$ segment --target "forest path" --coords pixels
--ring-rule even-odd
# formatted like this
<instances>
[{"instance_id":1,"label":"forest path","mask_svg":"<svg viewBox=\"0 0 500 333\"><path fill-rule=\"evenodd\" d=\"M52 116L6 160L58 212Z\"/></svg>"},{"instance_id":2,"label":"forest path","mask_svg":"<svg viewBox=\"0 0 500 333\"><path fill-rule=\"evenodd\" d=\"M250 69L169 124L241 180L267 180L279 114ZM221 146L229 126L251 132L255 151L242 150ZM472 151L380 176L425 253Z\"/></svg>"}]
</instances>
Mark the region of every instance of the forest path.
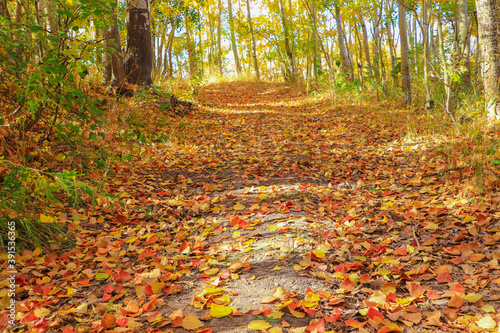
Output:
<instances>
[{"instance_id":1,"label":"forest path","mask_svg":"<svg viewBox=\"0 0 500 333\"><path fill-rule=\"evenodd\" d=\"M103 206L103 219L82 224L77 234L79 251L57 259L61 264L72 265L75 294L63 302L59 312L51 317L76 329L92 321L93 330L125 327L142 331L157 329L166 332L251 332L255 329L265 329L269 332L389 332L460 331L465 327L479 328L493 325L488 315L500 307L497 235L498 217L466 198L467 185L459 171L436 173L446 167L440 156L422 146L404 143L406 111L390 110L379 104L368 107L336 106L330 101L311 97L284 84L234 82L210 85L201 89L198 96L202 109L172 125L172 143L145 153L140 163L115 168L110 188L121 196L125 208ZM52 273L54 281L68 277L68 270Z\"/></svg>"}]
</instances>

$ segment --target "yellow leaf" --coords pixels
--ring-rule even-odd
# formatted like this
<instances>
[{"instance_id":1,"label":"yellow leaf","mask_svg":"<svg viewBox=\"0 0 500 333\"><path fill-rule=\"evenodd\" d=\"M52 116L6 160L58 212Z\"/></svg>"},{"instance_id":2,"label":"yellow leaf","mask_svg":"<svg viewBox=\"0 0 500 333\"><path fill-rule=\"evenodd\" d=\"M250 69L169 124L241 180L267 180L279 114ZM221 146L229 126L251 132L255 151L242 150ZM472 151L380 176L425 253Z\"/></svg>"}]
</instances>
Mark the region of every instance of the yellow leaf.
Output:
<instances>
[{"instance_id":1,"label":"yellow leaf","mask_svg":"<svg viewBox=\"0 0 500 333\"><path fill-rule=\"evenodd\" d=\"M39 309L35 309L34 312L35 315L40 318L40 317L47 316L49 313L50 315L50 310L46 308L37 308Z\"/></svg>"},{"instance_id":2,"label":"yellow leaf","mask_svg":"<svg viewBox=\"0 0 500 333\"><path fill-rule=\"evenodd\" d=\"M35 257L36 257L40 255L41 254L41 250L40 247L37 247L33 252L32 254L34 258Z\"/></svg>"},{"instance_id":3,"label":"yellow leaf","mask_svg":"<svg viewBox=\"0 0 500 333\"><path fill-rule=\"evenodd\" d=\"M232 234L232 238L234 239L239 238L241 234L240 233L239 229L238 231L236 231Z\"/></svg>"},{"instance_id":4,"label":"yellow leaf","mask_svg":"<svg viewBox=\"0 0 500 333\"><path fill-rule=\"evenodd\" d=\"M319 249L320 250L314 250L313 253L317 258L321 259L325 257L325 252L323 250Z\"/></svg>"},{"instance_id":5,"label":"yellow leaf","mask_svg":"<svg viewBox=\"0 0 500 333\"><path fill-rule=\"evenodd\" d=\"M491 330L495 329L497 325L496 323L491 317L487 316L488 317L484 317L480 320L476 322L476 325L481 328Z\"/></svg>"},{"instance_id":6,"label":"yellow leaf","mask_svg":"<svg viewBox=\"0 0 500 333\"><path fill-rule=\"evenodd\" d=\"M66 156L64 153L60 153L56 155L56 160L60 162L63 162L65 160Z\"/></svg>"},{"instance_id":7,"label":"yellow leaf","mask_svg":"<svg viewBox=\"0 0 500 333\"><path fill-rule=\"evenodd\" d=\"M270 313L265 317L267 317L271 319L279 319L285 314L282 312L278 311L274 311Z\"/></svg>"},{"instance_id":8,"label":"yellow leaf","mask_svg":"<svg viewBox=\"0 0 500 333\"><path fill-rule=\"evenodd\" d=\"M278 327L273 327L269 329L269 333L283 333L282 329Z\"/></svg>"},{"instance_id":9,"label":"yellow leaf","mask_svg":"<svg viewBox=\"0 0 500 333\"><path fill-rule=\"evenodd\" d=\"M63 295L58 295L58 297L64 298L68 298L73 296L75 294L76 290L72 288L68 287L67 288L67 294Z\"/></svg>"},{"instance_id":10,"label":"yellow leaf","mask_svg":"<svg viewBox=\"0 0 500 333\"><path fill-rule=\"evenodd\" d=\"M494 307L492 305L488 304L483 306L482 305L481 310L487 313L496 313L496 311Z\"/></svg>"},{"instance_id":11,"label":"yellow leaf","mask_svg":"<svg viewBox=\"0 0 500 333\"><path fill-rule=\"evenodd\" d=\"M286 290L282 287L278 287L274 290L273 295L275 297L283 300L286 299L288 296L288 294Z\"/></svg>"},{"instance_id":12,"label":"yellow leaf","mask_svg":"<svg viewBox=\"0 0 500 333\"><path fill-rule=\"evenodd\" d=\"M231 314L233 310L229 307L224 305L220 305L213 303L212 303L210 311L210 315L215 318L219 318L227 316Z\"/></svg>"},{"instance_id":13,"label":"yellow leaf","mask_svg":"<svg viewBox=\"0 0 500 333\"><path fill-rule=\"evenodd\" d=\"M219 268L211 268L213 269L209 269L204 272L206 274L210 276L213 275L217 274L219 270Z\"/></svg>"},{"instance_id":14,"label":"yellow leaf","mask_svg":"<svg viewBox=\"0 0 500 333\"><path fill-rule=\"evenodd\" d=\"M150 284L151 289L154 294L156 294L160 293L165 286L166 284L162 282L158 282Z\"/></svg>"},{"instance_id":15,"label":"yellow leaf","mask_svg":"<svg viewBox=\"0 0 500 333\"><path fill-rule=\"evenodd\" d=\"M101 272L100 272L96 274L95 277L96 280L105 280L109 278L109 274Z\"/></svg>"},{"instance_id":16,"label":"yellow leaf","mask_svg":"<svg viewBox=\"0 0 500 333\"><path fill-rule=\"evenodd\" d=\"M248 324L248 328L254 330L259 331L267 329L272 327L272 325L264 320L254 320Z\"/></svg>"},{"instance_id":17,"label":"yellow leaf","mask_svg":"<svg viewBox=\"0 0 500 333\"><path fill-rule=\"evenodd\" d=\"M241 210L245 209L245 206L239 203L238 203L234 205L233 208L235 210Z\"/></svg>"},{"instance_id":18,"label":"yellow leaf","mask_svg":"<svg viewBox=\"0 0 500 333\"><path fill-rule=\"evenodd\" d=\"M198 319L198 316L194 315L189 315L184 318L183 317L182 325L184 329L189 330L195 330L205 325Z\"/></svg>"},{"instance_id":19,"label":"yellow leaf","mask_svg":"<svg viewBox=\"0 0 500 333\"><path fill-rule=\"evenodd\" d=\"M88 307L88 303L83 303L76 307L75 312L83 314L87 313Z\"/></svg>"},{"instance_id":20,"label":"yellow leaf","mask_svg":"<svg viewBox=\"0 0 500 333\"><path fill-rule=\"evenodd\" d=\"M48 215L40 214L40 222L45 223L52 223L56 221L56 218Z\"/></svg>"},{"instance_id":21,"label":"yellow leaf","mask_svg":"<svg viewBox=\"0 0 500 333\"><path fill-rule=\"evenodd\" d=\"M476 294L470 293L465 297L468 302L473 303L474 303L480 300L480 299L484 296L480 294Z\"/></svg>"},{"instance_id":22,"label":"yellow leaf","mask_svg":"<svg viewBox=\"0 0 500 333\"><path fill-rule=\"evenodd\" d=\"M277 266L276 265L273 269L273 271L277 271L283 269L281 267Z\"/></svg>"}]
</instances>

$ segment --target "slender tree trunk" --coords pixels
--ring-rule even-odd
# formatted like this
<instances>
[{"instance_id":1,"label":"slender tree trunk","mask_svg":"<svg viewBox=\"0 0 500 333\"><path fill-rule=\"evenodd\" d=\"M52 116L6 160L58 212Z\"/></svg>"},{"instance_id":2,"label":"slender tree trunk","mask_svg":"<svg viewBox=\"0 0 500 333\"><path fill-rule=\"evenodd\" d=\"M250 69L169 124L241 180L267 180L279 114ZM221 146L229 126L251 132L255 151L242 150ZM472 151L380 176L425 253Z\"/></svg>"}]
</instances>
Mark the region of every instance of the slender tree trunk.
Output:
<instances>
[{"instance_id":1,"label":"slender tree trunk","mask_svg":"<svg viewBox=\"0 0 500 333\"><path fill-rule=\"evenodd\" d=\"M161 75L163 67L163 59L164 39L165 37L163 33L162 35L159 39L159 46L157 52L156 71L156 76L157 78L161 77Z\"/></svg>"},{"instance_id":2,"label":"slender tree trunk","mask_svg":"<svg viewBox=\"0 0 500 333\"><path fill-rule=\"evenodd\" d=\"M453 121L455 120L453 112L452 99L453 98L452 94L453 92L452 87L452 83L450 79L450 71L449 67L447 63L444 45L443 26L441 17L437 14L436 16L438 24L438 42L441 60L441 65L443 72L443 76L444 86L446 97L445 106L446 104L446 110L451 116Z\"/></svg>"},{"instance_id":3,"label":"slender tree trunk","mask_svg":"<svg viewBox=\"0 0 500 333\"><path fill-rule=\"evenodd\" d=\"M363 38L363 45L366 62L368 69L370 75L373 76L373 68L371 62L369 47L369 43L366 25L361 11L359 11L359 17L361 25Z\"/></svg>"},{"instance_id":4,"label":"slender tree trunk","mask_svg":"<svg viewBox=\"0 0 500 333\"><path fill-rule=\"evenodd\" d=\"M462 59L463 66L465 67L465 71L462 74L462 82L466 88L471 88L471 77L470 73L471 69L470 64L470 41L468 29L468 17L467 0L459 0L459 9L458 22L460 41L460 55Z\"/></svg>"},{"instance_id":5,"label":"slender tree trunk","mask_svg":"<svg viewBox=\"0 0 500 333\"><path fill-rule=\"evenodd\" d=\"M312 57L313 74L314 78L317 78L319 68L317 44L318 44L317 40L316 25L316 11L315 7L314 0L312 0L309 4L309 10L312 28L312 34L311 38L312 42Z\"/></svg>"},{"instance_id":6,"label":"slender tree trunk","mask_svg":"<svg viewBox=\"0 0 500 333\"><path fill-rule=\"evenodd\" d=\"M129 82L134 84L147 85L151 85L152 81L151 75L152 71L153 54L152 50L150 25L149 0L127 0L127 50L125 60L125 71Z\"/></svg>"},{"instance_id":7,"label":"slender tree trunk","mask_svg":"<svg viewBox=\"0 0 500 333\"><path fill-rule=\"evenodd\" d=\"M380 78L380 74L381 70L380 65L380 57L379 48L380 38L378 26L379 21L377 18L377 22L374 22L373 27L373 59L375 74L377 81L378 82Z\"/></svg>"},{"instance_id":8,"label":"slender tree trunk","mask_svg":"<svg viewBox=\"0 0 500 333\"><path fill-rule=\"evenodd\" d=\"M55 17L55 13L53 0L46 0L46 3L45 12L47 16L47 27L51 34L55 36L57 39L59 36L59 28L56 23Z\"/></svg>"},{"instance_id":9,"label":"slender tree trunk","mask_svg":"<svg viewBox=\"0 0 500 333\"><path fill-rule=\"evenodd\" d=\"M200 27L198 36L199 52L199 61L200 67L199 69L201 78L202 77L204 77L204 53L202 37L202 30Z\"/></svg>"},{"instance_id":10,"label":"slender tree trunk","mask_svg":"<svg viewBox=\"0 0 500 333\"><path fill-rule=\"evenodd\" d=\"M353 69L352 64L348 55L345 44L346 36L343 28L341 16L340 12L340 8L335 4L335 14L338 32L338 38L339 44L340 54L342 61L342 67L344 74L344 76L347 82L353 82L354 80Z\"/></svg>"},{"instance_id":11,"label":"slender tree trunk","mask_svg":"<svg viewBox=\"0 0 500 333\"><path fill-rule=\"evenodd\" d=\"M412 101L411 80L409 67L408 44L407 28L406 17L405 0L401 0L398 4L399 14L399 26L401 43L401 66L402 84L402 88L404 96L404 103L407 105L411 105Z\"/></svg>"},{"instance_id":12,"label":"slender tree trunk","mask_svg":"<svg viewBox=\"0 0 500 333\"><path fill-rule=\"evenodd\" d=\"M111 82L112 76L112 70L111 55L107 50L102 56L102 84L107 87ZM103 44L107 47L112 47L111 34L111 29L100 29L100 35L103 40Z\"/></svg>"},{"instance_id":13,"label":"slender tree trunk","mask_svg":"<svg viewBox=\"0 0 500 333\"><path fill-rule=\"evenodd\" d=\"M219 75L223 75L222 62L222 58L221 37L221 31L222 11L222 4L221 0L218 0L218 12L217 33L217 59L219 71Z\"/></svg>"},{"instance_id":14,"label":"slender tree trunk","mask_svg":"<svg viewBox=\"0 0 500 333\"><path fill-rule=\"evenodd\" d=\"M485 94L485 108L488 119L497 121L500 117L500 96L498 79L500 76L500 64L499 57L500 51L499 44L497 0L475 0L476 5L478 22L479 44L482 56L482 66L483 82Z\"/></svg>"},{"instance_id":15,"label":"slender tree trunk","mask_svg":"<svg viewBox=\"0 0 500 333\"><path fill-rule=\"evenodd\" d=\"M355 24L355 35L358 43L359 49L359 53L358 57L357 62L358 75L360 79L361 85L363 85L364 77L364 72L363 74L364 69L363 60L363 49L362 45L363 45L357 26Z\"/></svg>"},{"instance_id":16,"label":"slender tree trunk","mask_svg":"<svg viewBox=\"0 0 500 333\"><path fill-rule=\"evenodd\" d=\"M192 77L196 74L195 63L194 54L191 37L190 30L188 13L186 9L184 16L184 21L186 33L186 44L188 53L189 71L191 77Z\"/></svg>"},{"instance_id":17,"label":"slender tree trunk","mask_svg":"<svg viewBox=\"0 0 500 333\"><path fill-rule=\"evenodd\" d=\"M393 79L394 83L395 82L397 81L396 74L394 70L396 66L396 62L394 36L392 32L393 21L392 20L393 3L389 3L388 7L386 9L388 18L386 21L386 26L389 46L391 65L391 75Z\"/></svg>"},{"instance_id":18,"label":"slender tree trunk","mask_svg":"<svg viewBox=\"0 0 500 333\"><path fill-rule=\"evenodd\" d=\"M251 15L250 8L250 0L246 0L247 12L247 17L249 28L251 34L252 50L252 56L253 60L256 79L258 81L260 81L260 75L257 56L256 45Z\"/></svg>"},{"instance_id":19,"label":"slender tree trunk","mask_svg":"<svg viewBox=\"0 0 500 333\"><path fill-rule=\"evenodd\" d=\"M212 73L214 64L214 60L215 58L213 46L214 46L214 31L213 24L210 11L209 10L208 16L209 20L209 51L208 55L209 71L211 75Z\"/></svg>"},{"instance_id":20,"label":"slender tree trunk","mask_svg":"<svg viewBox=\"0 0 500 333\"><path fill-rule=\"evenodd\" d=\"M0 16L2 16L8 20L10 20L10 14L8 10L7 3L7 1L5 0L0 0Z\"/></svg>"},{"instance_id":21,"label":"slender tree trunk","mask_svg":"<svg viewBox=\"0 0 500 333\"><path fill-rule=\"evenodd\" d=\"M172 21L172 27L169 36L167 46L165 52L165 63L166 67L168 63L168 77L173 77L173 72L172 55L173 41L175 37L176 24L176 20L175 17Z\"/></svg>"},{"instance_id":22,"label":"slender tree trunk","mask_svg":"<svg viewBox=\"0 0 500 333\"><path fill-rule=\"evenodd\" d=\"M235 36L234 27L234 20L232 10L232 0L227 0L228 4L229 21L230 29L230 35L232 48L235 61L236 68L238 76L240 76L242 70L238 54L238 50Z\"/></svg>"},{"instance_id":23,"label":"slender tree trunk","mask_svg":"<svg viewBox=\"0 0 500 333\"><path fill-rule=\"evenodd\" d=\"M108 47L110 47L114 50L111 54L111 62L112 74L111 85L117 87L119 92L121 92L123 84L125 83L125 69L121 46L120 37L118 27L118 23L116 11L114 8L112 11L113 18L113 22L110 28L109 37L110 37Z\"/></svg>"},{"instance_id":24,"label":"slender tree trunk","mask_svg":"<svg viewBox=\"0 0 500 333\"><path fill-rule=\"evenodd\" d=\"M285 51L288 57L288 61L289 63L286 69L285 79L294 81L295 77L295 73L296 73L294 56L290 44L290 38L287 19L286 20L286 15L283 3L283 0L279 0L280 12L283 28L285 40Z\"/></svg>"},{"instance_id":25,"label":"slender tree trunk","mask_svg":"<svg viewBox=\"0 0 500 333\"><path fill-rule=\"evenodd\" d=\"M429 72L430 61L429 38L429 17L428 12L429 8L429 4L428 0L423 0L422 12L423 22L422 28L423 42L424 62L423 66L424 72L424 83L426 94L426 107L430 109L434 107L434 103L429 83L429 79L430 70Z\"/></svg>"}]
</instances>

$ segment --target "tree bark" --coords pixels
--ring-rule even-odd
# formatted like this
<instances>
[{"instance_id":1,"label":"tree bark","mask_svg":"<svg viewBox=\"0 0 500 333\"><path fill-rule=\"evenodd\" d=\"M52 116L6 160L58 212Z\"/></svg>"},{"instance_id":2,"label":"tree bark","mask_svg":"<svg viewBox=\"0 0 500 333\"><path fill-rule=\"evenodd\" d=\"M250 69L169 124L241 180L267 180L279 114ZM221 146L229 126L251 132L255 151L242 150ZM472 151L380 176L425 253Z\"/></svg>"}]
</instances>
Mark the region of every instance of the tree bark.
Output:
<instances>
[{"instance_id":1,"label":"tree bark","mask_svg":"<svg viewBox=\"0 0 500 333\"><path fill-rule=\"evenodd\" d=\"M258 82L260 79L260 75L257 56L256 47L256 45L254 33L251 16L250 7L250 0L246 0L247 12L247 17L249 28L251 34L252 50L252 56L253 60L256 79Z\"/></svg>"},{"instance_id":2,"label":"tree bark","mask_svg":"<svg viewBox=\"0 0 500 333\"><path fill-rule=\"evenodd\" d=\"M404 96L404 103L407 105L411 105L412 101L411 80L409 67L408 44L407 28L406 17L405 0L401 0L398 4L399 16L399 25L401 44L401 63L402 89Z\"/></svg>"},{"instance_id":3,"label":"tree bark","mask_svg":"<svg viewBox=\"0 0 500 333\"><path fill-rule=\"evenodd\" d=\"M108 42L108 46L114 50L111 54L111 64L112 72L111 85L118 87L118 91L120 92L125 81L125 69L121 46L120 37L118 27L118 23L116 11L114 8L112 12L113 18L113 23L110 29Z\"/></svg>"},{"instance_id":4,"label":"tree bark","mask_svg":"<svg viewBox=\"0 0 500 333\"><path fill-rule=\"evenodd\" d=\"M195 57L193 48L192 43L189 22L188 12L187 9L184 13L184 20L186 35L186 44L188 53L189 71L191 77L192 77L196 74L195 63Z\"/></svg>"},{"instance_id":5,"label":"tree bark","mask_svg":"<svg viewBox=\"0 0 500 333\"><path fill-rule=\"evenodd\" d=\"M367 30L361 10L359 12L359 17L361 25L363 38L363 46L366 62L368 69L370 75L373 76L373 68L371 62L369 47L369 44Z\"/></svg>"},{"instance_id":6,"label":"tree bark","mask_svg":"<svg viewBox=\"0 0 500 333\"><path fill-rule=\"evenodd\" d=\"M482 71L485 96L485 108L488 119L497 121L500 117L500 96L498 82L500 75L499 51L498 28L497 1L493 0L475 0L476 5L478 22L479 45L481 49L482 59Z\"/></svg>"},{"instance_id":7,"label":"tree bark","mask_svg":"<svg viewBox=\"0 0 500 333\"><path fill-rule=\"evenodd\" d=\"M280 14L282 22L285 40L285 51L288 57L289 64L286 69L286 74L285 79L294 81L295 77L296 70L294 57L292 49L290 46L290 38L287 19L286 18L286 14L284 9L283 0L279 0L280 10Z\"/></svg>"},{"instance_id":8,"label":"tree bark","mask_svg":"<svg viewBox=\"0 0 500 333\"><path fill-rule=\"evenodd\" d=\"M423 0L422 12L423 22L422 28L423 42L424 62L423 66L424 72L424 83L426 94L426 105L429 109L434 104L432 94L430 89L429 80L429 72L430 61L429 38L429 17L428 12L429 8L429 4L428 0Z\"/></svg>"},{"instance_id":9,"label":"tree bark","mask_svg":"<svg viewBox=\"0 0 500 333\"><path fill-rule=\"evenodd\" d=\"M152 81L151 77L153 56L152 50L150 25L149 0L127 0L127 50L125 60L125 70L128 82L134 84L151 85Z\"/></svg>"},{"instance_id":10,"label":"tree bark","mask_svg":"<svg viewBox=\"0 0 500 333\"><path fill-rule=\"evenodd\" d=\"M222 4L221 0L218 0L218 12L217 33L217 59L219 72L219 76L223 74L222 62L222 58L221 37L221 31L222 11Z\"/></svg>"},{"instance_id":11,"label":"tree bark","mask_svg":"<svg viewBox=\"0 0 500 333\"><path fill-rule=\"evenodd\" d=\"M471 77L470 73L471 69L470 64L470 41L468 29L468 19L467 0L459 0L458 7L459 5L458 24L460 40L460 55L462 59L462 63L465 69L463 72L461 77L463 85L468 88L472 87L471 86Z\"/></svg>"},{"instance_id":12,"label":"tree bark","mask_svg":"<svg viewBox=\"0 0 500 333\"><path fill-rule=\"evenodd\" d=\"M234 29L234 20L232 10L232 0L227 0L228 4L229 21L230 29L230 35L232 48L235 61L236 68L238 76L240 76L242 70L238 54L237 44L236 41Z\"/></svg>"},{"instance_id":13,"label":"tree bark","mask_svg":"<svg viewBox=\"0 0 500 333\"><path fill-rule=\"evenodd\" d=\"M348 55L345 44L345 40L346 40L341 18L340 9L336 4L335 6L335 16L337 25L340 54L342 61L342 67L344 74L344 76L347 82L354 82L354 76L352 64Z\"/></svg>"}]
</instances>

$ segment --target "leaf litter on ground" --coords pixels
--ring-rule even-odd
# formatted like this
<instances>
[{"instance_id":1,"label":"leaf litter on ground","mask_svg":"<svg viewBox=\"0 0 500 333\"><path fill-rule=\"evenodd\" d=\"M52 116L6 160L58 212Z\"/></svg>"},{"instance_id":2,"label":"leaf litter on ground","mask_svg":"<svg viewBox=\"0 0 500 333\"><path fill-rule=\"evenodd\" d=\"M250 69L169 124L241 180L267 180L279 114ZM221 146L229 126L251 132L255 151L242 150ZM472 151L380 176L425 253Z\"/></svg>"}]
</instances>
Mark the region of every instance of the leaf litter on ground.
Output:
<instances>
[{"instance_id":1,"label":"leaf litter on ground","mask_svg":"<svg viewBox=\"0 0 500 333\"><path fill-rule=\"evenodd\" d=\"M207 86L198 93L201 108L187 118L168 144L140 148L133 161L116 163L105 190L118 196L118 202L99 197L96 209L55 210L44 215L53 218L63 217L76 238L76 248L45 254L40 251L25 251L16 257L16 330L36 332L56 331L69 332L137 331L154 332L371 332L475 332L496 331L500 320L499 212L500 197L490 190L484 197L475 196L467 168L440 174L446 165L445 158L431 148L421 149L403 144L406 123L415 115L403 109L388 113L382 107L336 106L330 101L311 97L284 84L259 84L236 82ZM0 327L8 327L8 283L2 278ZM169 126L162 131L174 133ZM4 261L2 274L7 275Z\"/></svg>"}]
</instances>

